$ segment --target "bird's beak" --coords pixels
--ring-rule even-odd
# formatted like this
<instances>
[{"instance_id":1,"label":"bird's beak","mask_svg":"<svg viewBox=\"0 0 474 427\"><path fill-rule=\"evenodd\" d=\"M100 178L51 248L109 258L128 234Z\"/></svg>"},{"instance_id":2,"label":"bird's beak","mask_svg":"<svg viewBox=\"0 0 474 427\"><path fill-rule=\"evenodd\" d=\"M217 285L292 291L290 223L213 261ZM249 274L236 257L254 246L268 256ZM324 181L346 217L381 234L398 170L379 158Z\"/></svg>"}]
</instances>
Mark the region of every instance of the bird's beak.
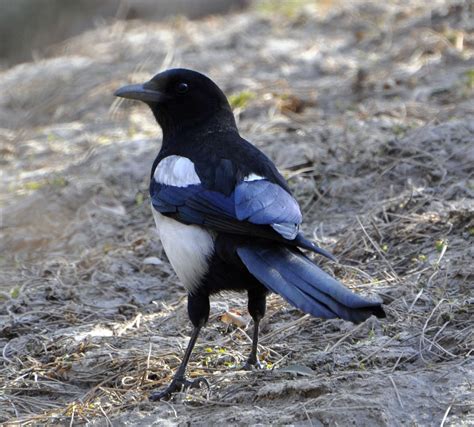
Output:
<instances>
[{"instance_id":1,"label":"bird's beak","mask_svg":"<svg viewBox=\"0 0 474 427\"><path fill-rule=\"evenodd\" d=\"M167 96L161 92L160 92L149 87L149 82L142 84L135 84L129 85L122 87L115 91L114 95L120 97L129 99L138 100L142 101L146 103L158 103L163 101L167 99Z\"/></svg>"}]
</instances>

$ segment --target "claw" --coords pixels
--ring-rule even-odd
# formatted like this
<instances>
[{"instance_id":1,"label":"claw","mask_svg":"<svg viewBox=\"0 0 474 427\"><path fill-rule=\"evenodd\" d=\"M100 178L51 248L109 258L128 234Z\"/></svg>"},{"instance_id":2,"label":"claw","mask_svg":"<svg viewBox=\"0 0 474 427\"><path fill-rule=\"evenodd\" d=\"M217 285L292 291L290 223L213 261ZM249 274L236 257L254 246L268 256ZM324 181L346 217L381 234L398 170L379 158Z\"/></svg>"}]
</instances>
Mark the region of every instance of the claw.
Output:
<instances>
[{"instance_id":1,"label":"claw","mask_svg":"<svg viewBox=\"0 0 474 427\"><path fill-rule=\"evenodd\" d=\"M259 360L257 360L254 362L248 360L241 368L241 370L251 371L256 369L259 370L259 369L263 369L263 367Z\"/></svg>"},{"instance_id":2,"label":"claw","mask_svg":"<svg viewBox=\"0 0 474 427\"><path fill-rule=\"evenodd\" d=\"M202 383L210 390L210 385L207 379L203 377L200 377L193 380L189 380L185 378L173 379L171 383L162 391L158 391L152 392L149 398L152 401L157 401L171 397L172 393L183 391L187 389L197 388L201 388Z\"/></svg>"},{"instance_id":3,"label":"claw","mask_svg":"<svg viewBox=\"0 0 474 427\"><path fill-rule=\"evenodd\" d=\"M204 384L207 388L209 392L210 388L210 385L207 379L203 377L199 377L193 380L186 380L186 383L185 388L201 388L201 385Z\"/></svg>"}]
</instances>

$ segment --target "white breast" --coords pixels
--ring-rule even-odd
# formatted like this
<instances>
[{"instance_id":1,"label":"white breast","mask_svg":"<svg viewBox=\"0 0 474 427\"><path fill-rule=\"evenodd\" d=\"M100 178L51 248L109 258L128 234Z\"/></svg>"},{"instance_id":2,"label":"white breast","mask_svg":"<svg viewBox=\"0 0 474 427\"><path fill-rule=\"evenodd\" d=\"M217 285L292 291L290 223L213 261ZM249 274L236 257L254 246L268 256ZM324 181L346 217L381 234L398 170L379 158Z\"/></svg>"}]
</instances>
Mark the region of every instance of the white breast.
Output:
<instances>
[{"instance_id":1,"label":"white breast","mask_svg":"<svg viewBox=\"0 0 474 427\"><path fill-rule=\"evenodd\" d=\"M175 155L171 155L161 160L155 169L154 176L155 181L161 184L169 185L179 187L184 187L195 184L200 184L201 182L196 172L193 161L185 157Z\"/></svg>"},{"instance_id":2,"label":"white breast","mask_svg":"<svg viewBox=\"0 0 474 427\"><path fill-rule=\"evenodd\" d=\"M189 292L191 292L198 286L201 279L206 273L208 269L208 262L214 251L214 235L201 227L194 225L186 225L160 214L152 207L153 214L163 247L170 262L178 277Z\"/></svg>"}]
</instances>

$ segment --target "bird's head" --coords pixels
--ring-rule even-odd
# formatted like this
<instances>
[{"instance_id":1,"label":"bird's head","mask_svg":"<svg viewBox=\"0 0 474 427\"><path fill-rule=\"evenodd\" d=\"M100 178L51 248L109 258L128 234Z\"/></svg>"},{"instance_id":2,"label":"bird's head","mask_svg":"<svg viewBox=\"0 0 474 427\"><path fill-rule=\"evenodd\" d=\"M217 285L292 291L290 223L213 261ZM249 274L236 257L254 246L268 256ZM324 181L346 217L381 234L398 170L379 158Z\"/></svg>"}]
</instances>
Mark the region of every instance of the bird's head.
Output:
<instances>
[{"instance_id":1,"label":"bird's head","mask_svg":"<svg viewBox=\"0 0 474 427\"><path fill-rule=\"evenodd\" d=\"M181 129L186 129L213 124L236 129L233 113L225 95L213 81L204 75L195 71L186 69L170 69L156 75L146 83L125 86L115 91L115 96L142 101L150 107L164 134L173 133Z\"/></svg>"}]
</instances>

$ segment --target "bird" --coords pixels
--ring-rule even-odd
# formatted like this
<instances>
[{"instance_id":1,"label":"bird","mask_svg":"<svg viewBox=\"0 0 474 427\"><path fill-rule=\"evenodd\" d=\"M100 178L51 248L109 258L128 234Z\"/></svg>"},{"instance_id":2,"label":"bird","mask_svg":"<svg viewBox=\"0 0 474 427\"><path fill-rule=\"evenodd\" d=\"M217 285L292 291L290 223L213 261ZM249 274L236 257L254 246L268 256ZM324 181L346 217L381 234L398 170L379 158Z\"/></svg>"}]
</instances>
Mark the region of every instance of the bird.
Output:
<instances>
[{"instance_id":1,"label":"bird","mask_svg":"<svg viewBox=\"0 0 474 427\"><path fill-rule=\"evenodd\" d=\"M252 346L243 369L259 368L258 347L259 325L265 314L267 294L274 292L305 313L324 319L340 318L356 323L362 322L371 316L386 317L381 301L366 298L353 292L319 267L310 259L307 250L334 260L334 256L305 237L300 230L302 219L301 210L287 183L274 164L264 153L240 135L230 103L222 90L207 76L197 71L183 68L172 68L159 73L145 83L127 85L115 91L115 96L144 102L149 107L162 131L162 144L152 167L149 188L152 212L164 251L179 280L187 291L187 310L193 329L181 363L169 385L163 390L154 390L149 397L152 401L169 398L176 392L209 384L206 378L187 379L186 368L200 331L208 321L210 310L210 296L225 291L247 292L249 313L253 321Z\"/></svg>"}]
</instances>

